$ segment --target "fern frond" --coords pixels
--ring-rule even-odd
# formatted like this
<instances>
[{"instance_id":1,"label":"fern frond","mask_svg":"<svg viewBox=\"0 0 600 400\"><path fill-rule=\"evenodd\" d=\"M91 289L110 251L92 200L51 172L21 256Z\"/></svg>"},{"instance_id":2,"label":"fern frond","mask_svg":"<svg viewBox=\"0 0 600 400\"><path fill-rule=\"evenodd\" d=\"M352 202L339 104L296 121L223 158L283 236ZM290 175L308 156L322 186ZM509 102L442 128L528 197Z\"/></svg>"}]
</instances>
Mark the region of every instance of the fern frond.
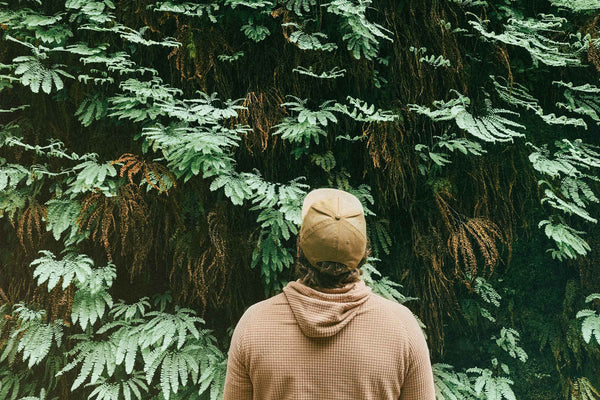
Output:
<instances>
[{"instance_id":1,"label":"fern frond","mask_svg":"<svg viewBox=\"0 0 600 400\"><path fill-rule=\"evenodd\" d=\"M504 115L520 116L518 113L504 109L500 109L493 107L489 99L485 100L487 112L483 115L477 116L469 112L466 107L470 104L470 99L456 92L458 97L447 102L443 101L435 101L433 104L436 109L432 110L415 104L409 104L409 109L419 114L425 115L434 121L445 121L454 120L458 127L465 130L474 136L482 140L489 142L513 142L515 138L526 136L514 129L524 129L525 126L511 120L507 119Z\"/></svg>"},{"instance_id":2,"label":"fern frond","mask_svg":"<svg viewBox=\"0 0 600 400\"><path fill-rule=\"evenodd\" d=\"M83 285L92 275L93 262L88 256L74 253L69 253L64 256L62 260L57 260L54 254L46 250L42 250L43 257L38 258L31 262L30 266L35 267L32 278L37 279L38 286L46 282L49 293L58 283L62 278L62 290L66 289L75 278L78 285Z\"/></svg>"},{"instance_id":3,"label":"fern frond","mask_svg":"<svg viewBox=\"0 0 600 400\"><path fill-rule=\"evenodd\" d=\"M166 12L181 14L188 16L199 17L206 15L212 23L216 23L217 19L214 12L219 10L220 7L218 3L200 4L188 2L160 1L152 5L148 5L147 7L155 11Z\"/></svg>"},{"instance_id":4,"label":"fern frond","mask_svg":"<svg viewBox=\"0 0 600 400\"><path fill-rule=\"evenodd\" d=\"M572 259L577 258L577 255L585 256L591 249L587 242L580 237L584 232L576 230L562 223L555 223L548 220L542 220L538 225L538 227L545 226L544 231L547 237L551 239L556 243L558 250L551 250L552 257L561 260L565 257Z\"/></svg>"},{"instance_id":5,"label":"fern frond","mask_svg":"<svg viewBox=\"0 0 600 400\"><path fill-rule=\"evenodd\" d=\"M582 334L585 342L589 343L592 337L595 337L596 341L600 346L600 315L594 311L589 309L585 309L579 311L576 316L576 319L583 318L581 329ZM600 293L595 293L588 296L585 301L589 303L596 299L600 299Z\"/></svg>"},{"instance_id":6,"label":"fern frond","mask_svg":"<svg viewBox=\"0 0 600 400\"><path fill-rule=\"evenodd\" d=\"M371 0L358 0L356 3L348 0L335 0L320 5L326 8L327 12L340 16L343 20L341 27L344 33L342 39L347 42L347 48L352 54L354 58L359 59L363 57L370 60L377 56L379 45L378 39L383 39L393 41L391 37L392 32L381 25L370 21L366 17L366 10L372 2Z\"/></svg>"},{"instance_id":7,"label":"fern frond","mask_svg":"<svg viewBox=\"0 0 600 400\"><path fill-rule=\"evenodd\" d=\"M480 33L482 38L520 47L527 51L532 58L533 62L537 67L538 62L551 66L576 66L581 65L580 55L587 47L589 40L580 38L572 42L558 42L548 37L560 29L567 20L550 14L541 14L539 19L529 18L510 18L504 26L504 33L498 34L487 30L482 21L472 13L473 19L468 22Z\"/></svg>"},{"instance_id":8,"label":"fern frond","mask_svg":"<svg viewBox=\"0 0 600 400\"><path fill-rule=\"evenodd\" d=\"M341 69L337 66L332 68L331 70L322 72L321 74L317 74L317 73L313 71L313 67L309 65L309 69L302 66L298 66L291 70L293 72L297 72L303 75L305 75L320 79L333 79L345 76L346 69Z\"/></svg>"},{"instance_id":9,"label":"fern frond","mask_svg":"<svg viewBox=\"0 0 600 400\"><path fill-rule=\"evenodd\" d=\"M600 4L595 0L551 0L552 5L561 8L566 8L571 10L575 12L587 12L596 10L600 8Z\"/></svg>"}]
</instances>

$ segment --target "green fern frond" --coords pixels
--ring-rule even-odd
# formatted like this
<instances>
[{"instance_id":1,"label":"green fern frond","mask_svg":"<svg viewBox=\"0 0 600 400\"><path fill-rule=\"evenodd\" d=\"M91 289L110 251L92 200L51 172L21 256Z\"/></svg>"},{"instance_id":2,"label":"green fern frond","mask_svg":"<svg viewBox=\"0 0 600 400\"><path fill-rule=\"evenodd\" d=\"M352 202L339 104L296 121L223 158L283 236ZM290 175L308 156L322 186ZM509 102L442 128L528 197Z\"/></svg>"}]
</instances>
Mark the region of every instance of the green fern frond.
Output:
<instances>
[{"instance_id":1,"label":"green fern frond","mask_svg":"<svg viewBox=\"0 0 600 400\"><path fill-rule=\"evenodd\" d=\"M46 227L47 231L51 231L55 240L59 241L63 232L68 232L65 238L65 243L71 243L76 242L78 237L85 237L85 234L78 234L77 220L81 211L81 204L76 200L62 199L52 199L45 203L47 208L46 223Z\"/></svg>"},{"instance_id":2,"label":"green fern frond","mask_svg":"<svg viewBox=\"0 0 600 400\"><path fill-rule=\"evenodd\" d=\"M92 273L93 262L88 256L74 253L67 253L62 260L57 260L54 254L46 250L39 251L45 256L36 259L31 262L30 266L35 267L32 278L37 279L38 286L47 283L48 292L54 288L62 278L62 290L66 289L75 278L77 284L81 285L92 277Z\"/></svg>"},{"instance_id":3,"label":"green fern frond","mask_svg":"<svg viewBox=\"0 0 600 400\"><path fill-rule=\"evenodd\" d=\"M335 0L320 5L326 8L327 12L338 15L342 18L341 28L344 33L342 39L347 42L347 48L352 54L354 58L359 59L362 57L371 60L378 55L379 43L378 39L383 39L393 41L391 37L392 32L381 25L370 21L366 17L366 11L372 2L371 0L358 0L356 3L348 0Z\"/></svg>"},{"instance_id":4,"label":"green fern frond","mask_svg":"<svg viewBox=\"0 0 600 400\"><path fill-rule=\"evenodd\" d=\"M130 400L134 398L141 400L148 391L147 383L143 381L144 373L140 371L134 371L127 379L114 382L109 380L104 377L100 377L95 383L89 383L84 386L89 387L95 387L93 391L89 394L88 399L101 400Z\"/></svg>"},{"instance_id":5,"label":"green fern frond","mask_svg":"<svg viewBox=\"0 0 600 400\"><path fill-rule=\"evenodd\" d=\"M518 113L504 109L500 109L493 107L490 100L486 98L486 114L477 116L469 112L466 107L470 104L470 99L456 92L458 97L447 102L443 101L435 101L433 104L436 109L432 110L428 108L413 104L408 105L410 110L427 116L434 121L445 121L454 120L458 127L465 130L474 136L482 140L489 142L513 142L514 138L526 136L514 129L524 129L525 126L508 119L504 115L520 116Z\"/></svg>"},{"instance_id":6,"label":"green fern frond","mask_svg":"<svg viewBox=\"0 0 600 400\"><path fill-rule=\"evenodd\" d=\"M346 69L341 69L337 66L328 71L325 71L320 74L315 73L312 66L309 66L309 69L302 66L298 66L291 70L293 72L297 72L303 75L305 75L320 79L333 79L345 76Z\"/></svg>"},{"instance_id":7,"label":"green fern frond","mask_svg":"<svg viewBox=\"0 0 600 400\"><path fill-rule=\"evenodd\" d=\"M247 37L255 42L259 42L263 40L271 34L270 30L266 26L260 25L255 25L252 18L250 18L247 23L241 27L241 30Z\"/></svg>"},{"instance_id":8,"label":"green fern frond","mask_svg":"<svg viewBox=\"0 0 600 400\"><path fill-rule=\"evenodd\" d=\"M329 151L322 155L318 154L312 154L310 157L311 162L320 167L327 173L335 168L336 162L333 152Z\"/></svg>"},{"instance_id":9,"label":"green fern frond","mask_svg":"<svg viewBox=\"0 0 600 400\"><path fill-rule=\"evenodd\" d=\"M287 9L295 12L297 15L302 16L304 11L306 13L310 11L311 7L317 4L317 0L285 0L285 4Z\"/></svg>"},{"instance_id":10,"label":"green fern frond","mask_svg":"<svg viewBox=\"0 0 600 400\"><path fill-rule=\"evenodd\" d=\"M328 42L322 43L321 40L327 40L328 36L322 32L308 33L301 30L295 30L289 37L289 41L297 46L302 50L310 50L331 52L337 49L337 45L332 42ZM282 24L283 27L292 23Z\"/></svg>"},{"instance_id":11,"label":"green fern frond","mask_svg":"<svg viewBox=\"0 0 600 400\"><path fill-rule=\"evenodd\" d=\"M520 47L527 51L531 57L535 66L540 62L550 66L576 66L581 65L580 55L588 47L588 38L578 38L572 42L559 42L549 37L562 27L567 20L550 14L541 14L539 19L529 18L510 18L504 26L504 32L499 34L487 30L482 20L470 12L474 19L468 21L473 27L485 40L498 41L510 45Z\"/></svg>"},{"instance_id":12,"label":"green fern frond","mask_svg":"<svg viewBox=\"0 0 600 400\"><path fill-rule=\"evenodd\" d=\"M356 121L361 122L390 122L398 119L399 115L390 110L375 109L375 105L371 105L369 106L367 102L360 99L347 96L347 99L350 105L354 107L351 111L346 104L335 103L335 110L342 112Z\"/></svg>"},{"instance_id":13,"label":"green fern frond","mask_svg":"<svg viewBox=\"0 0 600 400\"><path fill-rule=\"evenodd\" d=\"M468 378L464 373L458 373L454 371L454 367L450 365L441 363L434 363L432 367L434 377L436 400L457 400L470 399L474 393Z\"/></svg>"},{"instance_id":14,"label":"green fern frond","mask_svg":"<svg viewBox=\"0 0 600 400\"><path fill-rule=\"evenodd\" d=\"M554 113L546 114L536 98L532 96L527 88L515 82L510 83L503 77L496 77L491 74L491 78L497 93L501 99L509 104L518 106L534 112L541 117L543 121L551 125L566 125L579 126L587 129L587 124L582 118L572 118L564 115L558 116Z\"/></svg>"},{"instance_id":15,"label":"green fern frond","mask_svg":"<svg viewBox=\"0 0 600 400\"><path fill-rule=\"evenodd\" d=\"M524 349L518 345L519 339L520 341L520 336L518 332L512 328L508 328L502 327L499 337L493 336L492 338L500 348L507 352L510 356L514 358L518 358L522 362L527 362L528 356Z\"/></svg>"},{"instance_id":16,"label":"green fern frond","mask_svg":"<svg viewBox=\"0 0 600 400\"><path fill-rule=\"evenodd\" d=\"M44 66L38 57L34 56L19 56L12 60L17 66L14 72L20 78L21 84L30 88L33 93L38 93L41 86L42 92L49 94L54 87L57 91L63 89L64 84L60 76L76 79L75 77L60 68L66 66L63 64L55 64L49 68Z\"/></svg>"},{"instance_id":17,"label":"green fern frond","mask_svg":"<svg viewBox=\"0 0 600 400\"><path fill-rule=\"evenodd\" d=\"M211 22L216 23L217 19L214 13L219 10L220 6L218 3L200 4L188 2L161 1L147 7L155 11L175 13L195 17L201 17L205 14Z\"/></svg>"},{"instance_id":18,"label":"green fern frond","mask_svg":"<svg viewBox=\"0 0 600 400\"><path fill-rule=\"evenodd\" d=\"M78 117L83 126L90 126L94 120L99 120L103 118L107 115L108 111L108 104L107 100L98 93L96 93L91 96L83 100L79 107L74 115Z\"/></svg>"},{"instance_id":19,"label":"green fern frond","mask_svg":"<svg viewBox=\"0 0 600 400\"><path fill-rule=\"evenodd\" d=\"M596 10L600 8L600 4L595 0L551 0L552 5L561 8L566 8L571 10L575 12L587 12Z\"/></svg>"},{"instance_id":20,"label":"green fern frond","mask_svg":"<svg viewBox=\"0 0 600 400\"><path fill-rule=\"evenodd\" d=\"M583 318L581 329L581 332L586 343L589 343L592 337L595 337L596 341L600 346L600 315L593 310L588 309L584 309L579 311L576 316L576 319ZM589 303L596 299L600 299L600 293L593 293L586 298L585 302Z\"/></svg>"},{"instance_id":21,"label":"green fern frond","mask_svg":"<svg viewBox=\"0 0 600 400\"><path fill-rule=\"evenodd\" d=\"M557 250L550 250L553 258L557 258L561 260L566 257L567 258L573 259L577 258L577 255L585 256L591 249L587 242L578 236L586 232L578 231L562 223L554 223L549 220L543 220L537 225L540 227L545 226L544 231L547 237L554 240L558 248Z\"/></svg>"},{"instance_id":22,"label":"green fern frond","mask_svg":"<svg viewBox=\"0 0 600 400\"><path fill-rule=\"evenodd\" d=\"M398 289L403 286L393 281L386 276L382 276L372 263L374 261L380 260L370 256L368 260L361 268L363 273L362 278L367 285L373 290L373 292L387 299L395 301L402 304L412 300L417 300L417 298L403 295ZM376 275L380 278L375 278Z\"/></svg>"}]
</instances>

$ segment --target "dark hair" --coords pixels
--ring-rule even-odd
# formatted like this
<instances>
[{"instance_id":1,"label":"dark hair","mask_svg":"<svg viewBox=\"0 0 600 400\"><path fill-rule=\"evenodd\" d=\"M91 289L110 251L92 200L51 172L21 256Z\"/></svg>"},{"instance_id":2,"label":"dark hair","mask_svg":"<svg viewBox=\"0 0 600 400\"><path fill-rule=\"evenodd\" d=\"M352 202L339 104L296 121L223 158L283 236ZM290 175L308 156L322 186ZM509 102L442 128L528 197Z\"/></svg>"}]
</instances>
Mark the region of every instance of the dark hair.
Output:
<instances>
[{"instance_id":1,"label":"dark hair","mask_svg":"<svg viewBox=\"0 0 600 400\"><path fill-rule=\"evenodd\" d=\"M300 239L298 234L297 243L297 254L295 266L296 277L304 284L313 288L335 288L342 287L348 283L359 281L362 274L361 268L366 262L371 250L370 242L367 238L367 244L364 256L355 269L350 269L345 264L327 261L318 262L319 270L309 262L304 254L300 245Z\"/></svg>"}]
</instances>

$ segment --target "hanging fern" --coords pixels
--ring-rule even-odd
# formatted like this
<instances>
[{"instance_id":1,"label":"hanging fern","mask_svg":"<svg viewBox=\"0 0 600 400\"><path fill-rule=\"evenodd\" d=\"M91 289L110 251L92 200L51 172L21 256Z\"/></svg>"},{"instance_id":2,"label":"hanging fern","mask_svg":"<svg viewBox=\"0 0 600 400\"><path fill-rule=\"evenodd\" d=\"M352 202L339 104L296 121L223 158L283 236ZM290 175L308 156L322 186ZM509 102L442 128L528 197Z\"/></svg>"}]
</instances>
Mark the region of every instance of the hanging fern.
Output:
<instances>
[{"instance_id":1,"label":"hanging fern","mask_svg":"<svg viewBox=\"0 0 600 400\"><path fill-rule=\"evenodd\" d=\"M510 378L499 376L493 376L492 370L477 368L470 368L465 372L477 374L474 377L475 380L474 389L476 396L480 396L485 395L485 398L501 400L503 399L510 400L517 400L511 386L514 382Z\"/></svg>"},{"instance_id":2,"label":"hanging fern","mask_svg":"<svg viewBox=\"0 0 600 400\"><path fill-rule=\"evenodd\" d=\"M48 94L51 92L53 87L57 90L60 90L65 86L60 76L62 76L74 79L74 76L59 68L66 66L63 64L54 64L51 68L46 68L37 56L20 56L12 60L16 64L15 75L20 75L21 84L29 87L33 93L38 93L41 87L42 91Z\"/></svg>"},{"instance_id":3,"label":"hanging fern","mask_svg":"<svg viewBox=\"0 0 600 400\"><path fill-rule=\"evenodd\" d=\"M289 10L293 11L301 17L303 12L307 13L311 10L311 6L315 6L318 2L315 0L285 0L286 8Z\"/></svg>"},{"instance_id":4,"label":"hanging fern","mask_svg":"<svg viewBox=\"0 0 600 400\"><path fill-rule=\"evenodd\" d=\"M402 304L411 300L415 300L418 298L403 295L399 290L403 286L393 281L386 276L383 276L375 267L372 262L381 260L373 257L369 257L368 261L361 268L363 273L362 278L367 285L373 290L373 292L387 299L395 301Z\"/></svg>"},{"instance_id":5,"label":"hanging fern","mask_svg":"<svg viewBox=\"0 0 600 400\"><path fill-rule=\"evenodd\" d=\"M328 3L321 4L321 6L326 7L327 12L340 16L343 21L341 27L344 33L342 39L347 42L347 48L352 54L354 58L359 59L363 57L369 60L373 59L378 53L379 43L379 39L394 40L389 36L392 32L385 28L381 25L370 21L366 18L366 9L373 2L370 0L358 0L356 4L348 0L335 0Z\"/></svg>"},{"instance_id":6,"label":"hanging fern","mask_svg":"<svg viewBox=\"0 0 600 400\"><path fill-rule=\"evenodd\" d=\"M259 42L263 40L271 34L270 30L266 26L260 25L255 25L252 18L250 18L247 23L241 27L241 30L247 37L255 42Z\"/></svg>"},{"instance_id":7,"label":"hanging fern","mask_svg":"<svg viewBox=\"0 0 600 400\"><path fill-rule=\"evenodd\" d=\"M97 93L92 96L85 99L80 105L75 114L79 119L83 126L88 126L95 120L99 120L103 118L107 115L108 111L108 104L105 98L104 98L99 94Z\"/></svg>"},{"instance_id":8,"label":"hanging fern","mask_svg":"<svg viewBox=\"0 0 600 400\"><path fill-rule=\"evenodd\" d=\"M583 318L582 322L581 331L585 342L589 343L592 337L595 337L596 341L600 346L600 315L593 310L589 309L585 309L579 311L576 316L576 319ZM590 303L594 300L600 299L600 294L594 293L586 297L585 302Z\"/></svg>"},{"instance_id":9,"label":"hanging fern","mask_svg":"<svg viewBox=\"0 0 600 400\"><path fill-rule=\"evenodd\" d=\"M581 65L580 55L587 47L589 38L578 36L571 42L559 42L548 37L561 29L566 19L549 14L540 15L540 19L526 18L510 18L504 26L504 33L498 34L487 30L482 20L472 14L474 18L469 22L482 38L487 40L496 41L523 48L529 53L536 67L539 62L551 66L576 66Z\"/></svg>"},{"instance_id":10,"label":"hanging fern","mask_svg":"<svg viewBox=\"0 0 600 400\"><path fill-rule=\"evenodd\" d=\"M321 40L325 40L328 39L327 35L321 32L317 32L310 34L305 32L301 30L295 30L289 37L289 41L294 44L298 46L301 50L310 50L331 52L337 49L337 45L334 43L321 43ZM294 26L298 27L298 24L288 23L286 24L282 24L282 26Z\"/></svg>"},{"instance_id":11,"label":"hanging fern","mask_svg":"<svg viewBox=\"0 0 600 400\"><path fill-rule=\"evenodd\" d=\"M48 292L50 292L59 282L62 282L61 286L64 291L74 280L76 284L82 285L91 278L93 271L93 262L87 255L72 253L67 253L62 260L57 260L54 254L49 251L43 250L39 252L45 255L31 262L30 266L34 267L33 278L36 278L38 286L46 283Z\"/></svg>"},{"instance_id":12,"label":"hanging fern","mask_svg":"<svg viewBox=\"0 0 600 400\"><path fill-rule=\"evenodd\" d=\"M434 378L436 396L436 400L455 400L468 399L475 395L468 378L466 374L462 373L458 373L453 370L453 366L441 363L434 363L432 367Z\"/></svg>"},{"instance_id":13,"label":"hanging fern","mask_svg":"<svg viewBox=\"0 0 600 400\"><path fill-rule=\"evenodd\" d=\"M558 248L557 250L550 250L552 257L561 260L564 258L576 259L578 255L585 256L591 249L588 244L580 235L586 232L576 230L562 223L555 223L548 220L541 220L537 227L545 227L544 231L547 237L555 241Z\"/></svg>"},{"instance_id":14,"label":"hanging fern","mask_svg":"<svg viewBox=\"0 0 600 400\"><path fill-rule=\"evenodd\" d=\"M212 23L217 23L217 16L214 15L214 12L219 10L220 6L218 3L208 4L198 4L190 2L183 2L161 1L147 7L155 11L177 13L188 16L199 17L206 15Z\"/></svg>"},{"instance_id":15,"label":"hanging fern","mask_svg":"<svg viewBox=\"0 0 600 400\"><path fill-rule=\"evenodd\" d=\"M573 400L596 400L600 399L600 393L585 376L579 378L573 379L571 390L571 395Z\"/></svg>"},{"instance_id":16,"label":"hanging fern","mask_svg":"<svg viewBox=\"0 0 600 400\"><path fill-rule=\"evenodd\" d=\"M519 116L519 113L504 109L500 109L493 107L490 100L486 98L486 113L480 116L470 113L467 109L470 103L470 99L457 92L454 92L458 97L447 102L443 101L435 101L433 104L436 109L432 109L414 104L409 104L409 109L419 114L425 115L434 121L443 121L454 120L458 127L465 130L474 136L482 140L489 142L513 142L514 138L526 136L523 134L514 129L522 129L526 126L508 119L503 115L512 116Z\"/></svg>"},{"instance_id":17,"label":"hanging fern","mask_svg":"<svg viewBox=\"0 0 600 400\"><path fill-rule=\"evenodd\" d=\"M587 129L587 124L582 118L571 118L564 115L557 117L555 113L545 114L543 108L539 105L539 101L531 95L528 89L519 83L513 82L509 85L506 79L502 77L491 76L496 91L501 99L512 105L516 105L535 112L545 122L551 125L565 125L580 126Z\"/></svg>"},{"instance_id":18,"label":"hanging fern","mask_svg":"<svg viewBox=\"0 0 600 400\"><path fill-rule=\"evenodd\" d=\"M518 345L518 341L520 340L519 333L512 328L508 328L502 327L499 337L493 336L492 338L500 348L507 352L510 356L514 358L518 358L522 362L527 362L528 356L524 349Z\"/></svg>"},{"instance_id":19,"label":"hanging fern","mask_svg":"<svg viewBox=\"0 0 600 400\"><path fill-rule=\"evenodd\" d=\"M274 136L280 134L282 138L291 142L308 148L312 141L319 145L319 136L327 136L327 132L323 128L327 126L329 121L333 123L337 123L337 119L332 112L336 110L335 106L331 106L332 100L325 101L320 105L318 110L312 110L306 107L307 100L300 99L294 96L290 95L295 101L286 102L281 104L282 107L289 107L290 110L298 113L297 117L287 117L280 123L272 127L275 128Z\"/></svg>"},{"instance_id":20,"label":"hanging fern","mask_svg":"<svg viewBox=\"0 0 600 400\"><path fill-rule=\"evenodd\" d=\"M598 95L600 92L600 88L593 85L587 84L579 86L575 86L571 83L565 83L561 81L555 81L554 83L567 88L563 93L567 103L559 102L558 101L557 106L578 114L589 117L598 124L600 124L600 102L598 99Z\"/></svg>"},{"instance_id":21,"label":"hanging fern","mask_svg":"<svg viewBox=\"0 0 600 400\"><path fill-rule=\"evenodd\" d=\"M561 8L567 8L575 12L582 12L591 11L595 10L600 9L600 5L597 1L593 0L551 0L552 5Z\"/></svg>"},{"instance_id":22,"label":"hanging fern","mask_svg":"<svg viewBox=\"0 0 600 400\"><path fill-rule=\"evenodd\" d=\"M351 111L346 104L335 103L334 109L345 114L354 120L360 122L390 122L398 119L399 115L390 110L375 109L375 105L371 105L369 106L367 102L360 99L347 96L347 100L353 108Z\"/></svg>"}]
</instances>

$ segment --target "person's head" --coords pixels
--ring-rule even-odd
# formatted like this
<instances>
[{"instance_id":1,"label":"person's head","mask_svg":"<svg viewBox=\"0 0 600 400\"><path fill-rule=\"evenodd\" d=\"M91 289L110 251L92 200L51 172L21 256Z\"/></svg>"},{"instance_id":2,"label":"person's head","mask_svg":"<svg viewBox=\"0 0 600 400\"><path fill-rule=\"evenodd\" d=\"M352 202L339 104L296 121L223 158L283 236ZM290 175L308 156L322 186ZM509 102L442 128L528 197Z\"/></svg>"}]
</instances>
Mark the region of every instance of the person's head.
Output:
<instances>
[{"instance_id":1,"label":"person's head","mask_svg":"<svg viewBox=\"0 0 600 400\"><path fill-rule=\"evenodd\" d=\"M297 241L296 273L301 282L313 288L335 288L359 280L362 273L360 267L366 262L371 250L369 241L366 234L366 224L363 207L359 200L352 194L341 190L326 188L312 190L304 200L302 211L302 224Z\"/></svg>"}]
</instances>

